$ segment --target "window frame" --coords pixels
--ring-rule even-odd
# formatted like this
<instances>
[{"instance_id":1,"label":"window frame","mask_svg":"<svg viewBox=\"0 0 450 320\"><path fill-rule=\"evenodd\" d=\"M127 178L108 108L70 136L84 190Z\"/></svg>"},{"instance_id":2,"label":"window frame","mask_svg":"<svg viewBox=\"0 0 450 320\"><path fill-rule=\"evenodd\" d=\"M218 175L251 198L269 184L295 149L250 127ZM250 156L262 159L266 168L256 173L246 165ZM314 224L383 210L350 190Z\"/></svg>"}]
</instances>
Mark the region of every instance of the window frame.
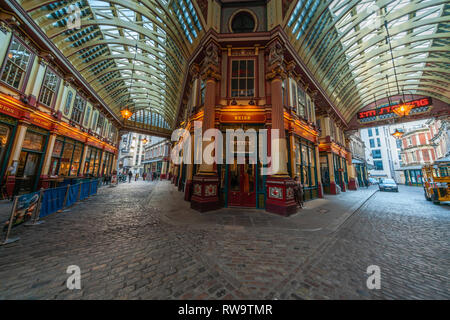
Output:
<instances>
[{"instance_id":1,"label":"window frame","mask_svg":"<svg viewBox=\"0 0 450 320\"><path fill-rule=\"evenodd\" d=\"M375 171L384 171L384 167L383 162L382 160L374 160ZM375 164L377 163L381 163L381 168L380 168Z\"/></svg>"},{"instance_id":2,"label":"window frame","mask_svg":"<svg viewBox=\"0 0 450 320\"><path fill-rule=\"evenodd\" d=\"M106 118L100 111L97 120L97 121L94 132L100 136L103 136L105 124L106 123L105 120ZM99 132L98 132L100 121L100 119L102 119L101 126Z\"/></svg>"},{"instance_id":3,"label":"window frame","mask_svg":"<svg viewBox=\"0 0 450 320\"><path fill-rule=\"evenodd\" d=\"M258 61L257 56L247 56L243 57L233 57L229 58L228 65L228 99L238 99L243 100L254 99L259 96L258 83L257 78L258 80ZM253 61L253 77L250 78L246 76L245 78L233 77L232 67L234 61L249 61ZM247 85L247 80L253 78L253 96L232 96L232 80L237 78L238 82L238 88L239 86L239 80L244 79L246 80L246 92L248 92Z\"/></svg>"},{"instance_id":4,"label":"window frame","mask_svg":"<svg viewBox=\"0 0 450 320\"><path fill-rule=\"evenodd\" d=\"M42 82L39 94L38 102L43 105L48 107L54 110L56 102L57 97L59 92L61 81L61 77L57 71L53 68L52 67L47 65L46 68ZM50 105L48 105L45 103L41 101L44 89L47 88L45 89L51 90L47 87L46 87L44 83L47 75L47 73L49 70L53 73L55 74L55 75L58 79L56 86L56 90L54 91L54 95L51 100Z\"/></svg>"},{"instance_id":5,"label":"window frame","mask_svg":"<svg viewBox=\"0 0 450 320\"><path fill-rule=\"evenodd\" d=\"M14 35L12 35L7 49L2 64L0 72L0 81L2 84L10 89L20 93L24 93L26 89L30 75L31 70L34 63L34 59L36 58L36 54L34 50L21 39ZM30 57L27 68L25 71L22 85L20 88L16 88L1 79L5 70L7 63L9 59L8 55L10 51L12 44L14 40L16 40L27 49L30 53Z\"/></svg>"},{"instance_id":6,"label":"window frame","mask_svg":"<svg viewBox=\"0 0 450 320\"><path fill-rule=\"evenodd\" d=\"M86 110L87 100L81 95L77 92L76 96L75 96L72 108L72 111L70 116L70 120L75 123L81 126L83 122L85 110ZM81 111L77 108L76 107L76 102L77 98L80 98L83 102L83 109L80 113L80 117L79 121L76 121L72 118L74 118L74 112L76 108L78 112L79 111Z\"/></svg>"}]
</instances>

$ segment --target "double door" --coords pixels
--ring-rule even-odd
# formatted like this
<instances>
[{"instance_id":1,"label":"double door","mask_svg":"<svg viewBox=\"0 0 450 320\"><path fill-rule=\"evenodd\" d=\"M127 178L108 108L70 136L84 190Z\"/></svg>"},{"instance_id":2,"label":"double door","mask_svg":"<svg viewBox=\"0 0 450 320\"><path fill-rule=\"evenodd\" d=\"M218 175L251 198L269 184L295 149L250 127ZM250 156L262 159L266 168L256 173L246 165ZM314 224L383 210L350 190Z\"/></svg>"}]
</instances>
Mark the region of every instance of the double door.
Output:
<instances>
[{"instance_id":1,"label":"double door","mask_svg":"<svg viewBox=\"0 0 450 320\"><path fill-rule=\"evenodd\" d=\"M22 151L20 155L19 160L18 168L16 178L16 189L20 192L32 192L35 188L39 173L40 169L42 154L28 151Z\"/></svg>"},{"instance_id":2,"label":"double door","mask_svg":"<svg viewBox=\"0 0 450 320\"><path fill-rule=\"evenodd\" d=\"M228 204L229 206L256 207L256 165L247 163L245 164L237 164L236 159L234 164L229 165L228 172L228 191L229 189Z\"/></svg>"}]
</instances>

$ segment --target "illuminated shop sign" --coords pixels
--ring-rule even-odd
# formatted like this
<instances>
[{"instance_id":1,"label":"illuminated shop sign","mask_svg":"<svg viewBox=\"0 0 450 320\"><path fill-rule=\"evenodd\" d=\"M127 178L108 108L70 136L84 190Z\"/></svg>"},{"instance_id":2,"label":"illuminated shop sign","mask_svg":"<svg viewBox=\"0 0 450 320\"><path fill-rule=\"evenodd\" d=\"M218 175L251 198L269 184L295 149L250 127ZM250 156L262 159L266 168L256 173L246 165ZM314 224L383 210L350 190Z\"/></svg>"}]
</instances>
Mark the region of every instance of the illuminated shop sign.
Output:
<instances>
[{"instance_id":1,"label":"illuminated shop sign","mask_svg":"<svg viewBox=\"0 0 450 320\"><path fill-rule=\"evenodd\" d=\"M383 106L379 108L360 112L357 115L359 121L364 122L369 122L374 121L383 120L388 118L397 117L397 114L393 111L397 108L401 106L398 101L397 103L393 105ZM433 100L429 97L423 98L410 101L403 103L403 105L412 106L410 114L427 112L429 110Z\"/></svg>"},{"instance_id":2,"label":"illuminated shop sign","mask_svg":"<svg viewBox=\"0 0 450 320\"><path fill-rule=\"evenodd\" d=\"M220 115L220 122L223 123L263 123L267 120L265 114L261 113L224 113Z\"/></svg>"}]
</instances>

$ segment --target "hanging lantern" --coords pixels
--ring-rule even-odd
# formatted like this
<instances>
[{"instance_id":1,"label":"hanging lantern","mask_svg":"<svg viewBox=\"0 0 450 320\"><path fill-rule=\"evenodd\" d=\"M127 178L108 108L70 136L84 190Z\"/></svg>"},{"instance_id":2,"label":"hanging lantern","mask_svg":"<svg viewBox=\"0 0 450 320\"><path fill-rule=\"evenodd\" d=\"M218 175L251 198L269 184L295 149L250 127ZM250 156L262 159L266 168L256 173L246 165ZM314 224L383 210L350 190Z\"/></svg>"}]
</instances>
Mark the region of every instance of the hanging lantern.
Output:
<instances>
[{"instance_id":1,"label":"hanging lantern","mask_svg":"<svg viewBox=\"0 0 450 320\"><path fill-rule=\"evenodd\" d=\"M142 141L144 145L147 144L148 141L145 137Z\"/></svg>"},{"instance_id":2,"label":"hanging lantern","mask_svg":"<svg viewBox=\"0 0 450 320\"><path fill-rule=\"evenodd\" d=\"M396 107L392 109L394 113L396 113L399 117L408 116L411 110L414 106L414 104L408 103L404 103L400 102L400 104Z\"/></svg>"},{"instance_id":3,"label":"hanging lantern","mask_svg":"<svg viewBox=\"0 0 450 320\"><path fill-rule=\"evenodd\" d=\"M120 112L123 118L127 120L128 119L132 116L132 112L127 108L123 109Z\"/></svg>"},{"instance_id":4,"label":"hanging lantern","mask_svg":"<svg viewBox=\"0 0 450 320\"><path fill-rule=\"evenodd\" d=\"M395 129L395 131L391 134L394 138L399 139L403 136L404 132L402 131L397 130L399 129Z\"/></svg>"}]
</instances>

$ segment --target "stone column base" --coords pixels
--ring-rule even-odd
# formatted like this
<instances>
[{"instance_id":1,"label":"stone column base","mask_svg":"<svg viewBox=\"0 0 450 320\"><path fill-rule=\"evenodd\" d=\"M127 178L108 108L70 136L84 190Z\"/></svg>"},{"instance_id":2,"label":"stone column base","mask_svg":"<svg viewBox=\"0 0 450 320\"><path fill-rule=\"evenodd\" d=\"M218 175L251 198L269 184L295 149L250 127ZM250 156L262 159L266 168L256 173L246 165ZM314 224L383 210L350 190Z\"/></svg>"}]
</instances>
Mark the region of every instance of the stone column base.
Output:
<instances>
[{"instance_id":1,"label":"stone column base","mask_svg":"<svg viewBox=\"0 0 450 320\"><path fill-rule=\"evenodd\" d=\"M318 183L318 198L322 198L324 197L323 195L324 193L322 184L319 182Z\"/></svg>"},{"instance_id":2,"label":"stone column base","mask_svg":"<svg viewBox=\"0 0 450 320\"><path fill-rule=\"evenodd\" d=\"M341 192L341 187L334 182L330 182L330 194L335 195L340 194Z\"/></svg>"},{"instance_id":3,"label":"stone column base","mask_svg":"<svg viewBox=\"0 0 450 320\"><path fill-rule=\"evenodd\" d=\"M15 176L7 176L6 185L6 191L8 196L11 198L14 190L16 180L15 182Z\"/></svg>"},{"instance_id":4,"label":"stone column base","mask_svg":"<svg viewBox=\"0 0 450 320\"><path fill-rule=\"evenodd\" d=\"M47 179L49 177L46 175L41 175L39 179L38 188L38 189L45 188L43 189L48 189L50 186L50 182L46 181L44 183L43 179Z\"/></svg>"},{"instance_id":5,"label":"stone column base","mask_svg":"<svg viewBox=\"0 0 450 320\"><path fill-rule=\"evenodd\" d=\"M185 187L185 193L184 200L187 201L191 201L192 194L192 190L193 184L192 180L186 180Z\"/></svg>"},{"instance_id":6,"label":"stone column base","mask_svg":"<svg viewBox=\"0 0 450 320\"><path fill-rule=\"evenodd\" d=\"M296 213L297 209L297 205L295 201L294 194L294 190L295 182L289 177L278 177L272 176L267 179L266 184L267 199L266 202L266 211L284 216L288 216Z\"/></svg>"},{"instance_id":7,"label":"stone column base","mask_svg":"<svg viewBox=\"0 0 450 320\"><path fill-rule=\"evenodd\" d=\"M178 182L178 191L184 191L184 186L182 182L182 177L179 177Z\"/></svg>"},{"instance_id":8,"label":"stone column base","mask_svg":"<svg viewBox=\"0 0 450 320\"><path fill-rule=\"evenodd\" d=\"M221 208L218 195L219 185L219 178L216 172L214 175L204 175L201 174L193 176L192 187L191 208L198 211L202 212L214 210Z\"/></svg>"},{"instance_id":9,"label":"stone column base","mask_svg":"<svg viewBox=\"0 0 450 320\"><path fill-rule=\"evenodd\" d=\"M341 186L339 187L341 187L341 191L344 192L348 191L347 190L345 182L343 182Z\"/></svg>"},{"instance_id":10,"label":"stone column base","mask_svg":"<svg viewBox=\"0 0 450 320\"><path fill-rule=\"evenodd\" d=\"M348 185L348 190L357 190L357 184L356 179L350 179Z\"/></svg>"}]
</instances>

